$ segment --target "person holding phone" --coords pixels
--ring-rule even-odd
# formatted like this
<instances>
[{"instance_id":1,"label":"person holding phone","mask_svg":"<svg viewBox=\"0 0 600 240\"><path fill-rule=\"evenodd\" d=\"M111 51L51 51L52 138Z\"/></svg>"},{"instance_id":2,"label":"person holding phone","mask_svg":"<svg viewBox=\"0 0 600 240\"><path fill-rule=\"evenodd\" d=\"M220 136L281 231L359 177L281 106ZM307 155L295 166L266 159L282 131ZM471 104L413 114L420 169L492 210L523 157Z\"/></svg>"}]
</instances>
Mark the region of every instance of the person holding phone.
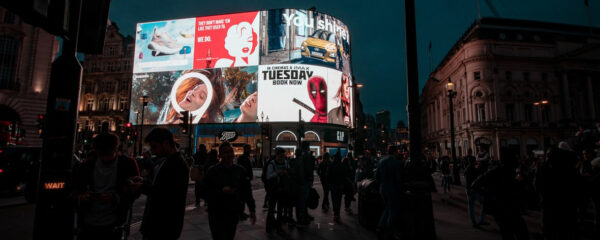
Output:
<instances>
[{"instance_id":1,"label":"person holding phone","mask_svg":"<svg viewBox=\"0 0 600 240\"><path fill-rule=\"evenodd\" d=\"M120 155L117 149L119 142L117 135L107 133L103 133L94 138L93 145L95 153L88 158L74 169L73 194L78 214L78 239L121 239L126 222L127 214L135 200L139 195L134 192L129 179L139 177L139 172L137 164L133 159Z\"/></svg>"}]
</instances>

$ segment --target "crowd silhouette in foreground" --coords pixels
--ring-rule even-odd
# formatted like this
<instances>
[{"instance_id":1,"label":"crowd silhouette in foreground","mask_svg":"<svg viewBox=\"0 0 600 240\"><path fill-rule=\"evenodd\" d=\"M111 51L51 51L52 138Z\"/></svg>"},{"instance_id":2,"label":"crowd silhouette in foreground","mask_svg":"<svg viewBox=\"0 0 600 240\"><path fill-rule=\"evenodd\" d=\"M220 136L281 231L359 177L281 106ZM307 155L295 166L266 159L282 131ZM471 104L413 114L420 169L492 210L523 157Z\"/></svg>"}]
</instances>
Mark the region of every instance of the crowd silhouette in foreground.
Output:
<instances>
[{"instance_id":1,"label":"crowd silhouette in foreground","mask_svg":"<svg viewBox=\"0 0 600 240\"><path fill-rule=\"evenodd\" d=\"M235 158L233 146L226 141L211 151L201 143L194 155L187 157L180 152L170 130L155 127L143 140L151 149L136 160L122 155L118 152L119 140L115 134L101 133L93 140L93 148L73 170L73 197L77 210L77 239L124 239L130 234L131 206L142 193L147 198L140 230L144 239L179 239L183 227L189 180L194 181L194 198L196 207L206 206L212 239L234 239L238 222L248 220L252 225L256 223L256 205L252 191L253 167L262 166L260 179L266 192L263 208L267 211L264 229L268 235L281 234L294 228L306 228L314 219L309 210L318 208L336 223L341 223L345 220L342 216L355 216L351 203L359 198L382 203L359 207L359 219L365 219L364 213L377 216L368 220L380 239L417 239L414 234L421 225L427 225L426 212L419 210L421 205L426 205L431 193L437 191L434 176L440 176L442 201L453 194L466 194L468 219L473 227L481 229L491 224L487 216L492 216L501 233L502 239L529 239L536 236L530 232L523 216L532 211L540 211L541 239L577 239L598 237L600 194L599 178L600 174L600 123L593 129L580 128L573 138L562 141L555 146L550 146L541 154L522 157L518 151L502 150L499 159L490 156L485 145L479 145L475 155L469 148L468 155L451 164L449 157L428 158L420 162L409 161L406 148L391 145L379 158L375 150L370 149L355 158L350 153L343 157L340 150L315 157L304 141L292 156L283 149L275 147L273 156L264 159L254 160L249 144L243 147L243 154ZM463 171L465 179L464 193L453 191L451 171ZM315 175L319 177L322 192L315 191ZM376 195L367 195L368 186L376 190Z\"/></svg>"}]
</instances>

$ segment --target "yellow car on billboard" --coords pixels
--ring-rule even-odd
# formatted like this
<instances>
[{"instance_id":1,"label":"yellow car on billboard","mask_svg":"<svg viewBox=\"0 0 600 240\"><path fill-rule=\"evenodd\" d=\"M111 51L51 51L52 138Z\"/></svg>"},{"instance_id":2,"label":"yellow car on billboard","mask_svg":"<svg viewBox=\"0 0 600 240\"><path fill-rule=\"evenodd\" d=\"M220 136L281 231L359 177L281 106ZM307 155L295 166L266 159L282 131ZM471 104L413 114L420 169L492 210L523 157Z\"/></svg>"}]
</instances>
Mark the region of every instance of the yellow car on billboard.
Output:
<instances>
[{"instance_id":1,"label":"yellow car on billboard","mask_svg":"<svg viewBox=\"0 0 600 240\"><path fill-rule=\"evenodd\" d=\"M336 44L336 35L328 31L322 30L317 30L301 44L301 54L303 59L313 59L323 61L323 62L336 64L338 60L338 46L340 56L344 50L341 44Z\"/></svg>"}]
</instances>

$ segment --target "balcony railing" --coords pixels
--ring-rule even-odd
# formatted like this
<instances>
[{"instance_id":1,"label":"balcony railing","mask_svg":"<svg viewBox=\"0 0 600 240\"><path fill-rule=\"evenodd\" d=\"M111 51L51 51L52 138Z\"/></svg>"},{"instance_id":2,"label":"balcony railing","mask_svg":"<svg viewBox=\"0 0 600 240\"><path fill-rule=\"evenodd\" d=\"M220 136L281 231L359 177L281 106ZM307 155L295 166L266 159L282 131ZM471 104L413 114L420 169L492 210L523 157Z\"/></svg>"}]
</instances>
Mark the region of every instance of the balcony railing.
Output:
<instances>
[{"instance_id":1,"label":"balcony railing","mask_svg":"<svg viewBox=\"0 0 600 240\"><path fill-rule=\"evenodd\" d=\"M127 114L129 110L127 109L123 109L125 110L106 110L108 111L103 110L99 110L87 111L89 110L80 111L79 114L80 116L84 115L91 116L112 115L123 115Z\"/></svg>"}]
</instances>

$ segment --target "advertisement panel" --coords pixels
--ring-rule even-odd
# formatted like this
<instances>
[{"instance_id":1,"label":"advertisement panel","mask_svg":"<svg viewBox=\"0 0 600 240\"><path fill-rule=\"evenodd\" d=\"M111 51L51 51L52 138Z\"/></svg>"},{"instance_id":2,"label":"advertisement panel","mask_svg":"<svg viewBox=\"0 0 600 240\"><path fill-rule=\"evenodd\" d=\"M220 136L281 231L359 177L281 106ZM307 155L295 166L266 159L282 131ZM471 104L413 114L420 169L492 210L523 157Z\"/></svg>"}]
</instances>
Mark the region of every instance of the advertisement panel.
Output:
<instances>
[{"instance_id":1,"label":"advertisement panel","mask_svg":"<svg viewBox=\"0 0 600 240\"><path fill-rule=\"evenodd\" d=\"M253 122L257 122L257 89L256 72L257 66L221 69L207 69L135 74L132 89L132 99L138 99L142 96L146 96L150 99L145 111L144 124L179 124L182 111L189 111L193 118L192 123ZM131 111L135 114L130 114L130 122L136 122L135 112L141 113L142 104L138 101L132 101Z\"/></svg>"},{"instance_id":2,"label":"advertisement panel","mask_svg":"<svg viewBox=\"0 0 600 240\"><path fill-rule=\"evenodd\" d=\"M264 36L263 50L261 53L260 64L295 63L302 63L325 66L337 69L351 76L350 61L350 38L348 29L346 25L340 21L330 16L320 13L307 10L285 9L276 9L272 10L264 11L262 21L261 36Z\"/></svg>"},{"instance_id":3,"label":"advertisement panel","mask_svg":"<svg viewBox=\"0 0 600 240\"><path fill-rule=\"evenodd\" d=\"M193 117L192 123L222 123L298 121L298 111L303 121L352 126L352 76L350 66L350 39L347 26L331 16L306 10L278 9L143 23L137 24L132 95L130 122L137 124L143 106L137 99L145 95L150 103L144 108L143 124L178 124L181 111L190 111Z\"/></svg>"},{"instance_id":4,"label":"advertisement panel","mask_svg":"<svg viewBox=\"0 0 600 240\"><path fill-rule=\"evenodd\" d=\"M269 121L298 121L299 112L302 120L306 122L329 123L352 126L350 114L351 110L350 97L351 93L349 78L339 71L320 66L291 64L278 64L276 65L260 65L258 71L259 92L258 113L269 118Z\"/></svg>"},{"instance_id":5,"label":"advertisement panel","mask_svg":"<svg viewBox=\"0 0 600 240\"><path fill-rule=\"evenodd\" d=\"M143 72L151 72L192 69L193 65L194 38L195 18L143 23L137 24L133 73Z\"/></svg>"},{"instance_id":6,"label":"advertisement panel","mask_svg":"<svg viewBox=\"0 0 600 240\"><path fill-rule=\"evenodd\" d=\"M259 11L242 13L204 17L196 17L196 38L194 58L194 69L232 67L254 65L258 65L259 59L259 40L258 36L259 28Z\"/></svg>"}]
</instances>

